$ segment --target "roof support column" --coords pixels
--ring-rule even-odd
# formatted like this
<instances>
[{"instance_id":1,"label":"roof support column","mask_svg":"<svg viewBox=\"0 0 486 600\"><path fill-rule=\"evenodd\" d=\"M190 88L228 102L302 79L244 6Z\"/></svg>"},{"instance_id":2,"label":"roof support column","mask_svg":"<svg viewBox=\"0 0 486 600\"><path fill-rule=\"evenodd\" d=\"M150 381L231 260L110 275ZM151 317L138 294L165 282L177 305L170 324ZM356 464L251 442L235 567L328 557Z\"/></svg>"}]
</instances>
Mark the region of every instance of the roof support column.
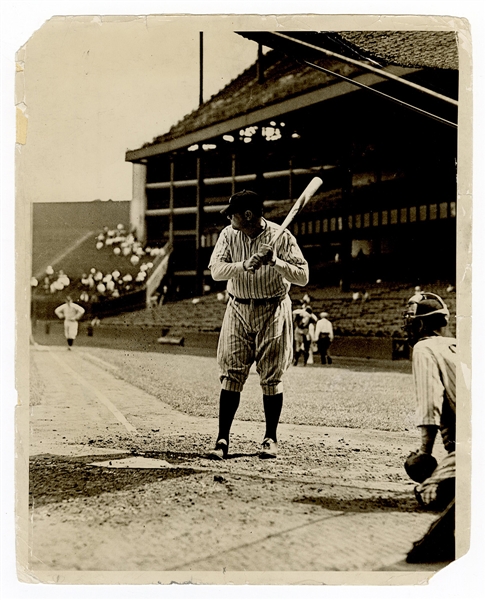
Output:
<instances>
[{"instance_id":1,"label":"roof support column","mask_svg":"<svg viewBox=\"0 0 486 600\"><path fill-rule=\"evenodd\" d=\"M292 158L289 158L289 199L293 201L293 171L292 166L293 168L293 162Z\"/></svg>"},{"instance_id":2,"label":"roof support column","mask_svg":"<svg viewBox=\"0 0 486 600\"><path fill-rule=\"evenodd\" d=\"M233 152L231 156L231 177L232 179L231 184L231 195L234 195L236 192L236 154Z\"/></svg>"},{"instance_id":3,"label":"roof support column","mask_svg":"<svg viewBox=\"0 0 486 600\"><path fill-rule=\"evenodd\" d=\"M174 244L174 195L175 165L175 161L173 153L170 158L170 177L169 200L169 242L172 249Z\"/></svg>"},{"instance_id":4,"label":"roof support column","mask_svg":"<svg viewBox=\"0 0 486 600\"><path fill-rule=\"evenodd\" d=\"M265 142L261 126L257 126L257 132L252 143L254 146L254 168L256 176L255 185L255 191L265 199L266 193L264 174L265 170L264 144Z\"/></svg>"},{"instance_id":5,"label":"roof support column","mask_svg":"<svg viewBox=\"0 0 486 600\"><path fill-rule=\"evenodd\" d=\"M146 180L147 168L146 164L140 163L133 163L132 174L132 200L130 204L130 229L135 235L138 241L145 244L146 240L146 219L145 214L147 206L146 187Z\"/></svg>"},{"instance_id":6,"label":"roof support column","mask_svg":"<svg viewBox=\"0 0 486 600\"><path fill-rule=\"evenodd\" d=\"M342 193L341 210L342 220L341 243L341 290L344 292L349 292L351 283L351 265L352 243L352 231L349 224L349 219L352 215L351 208L352 186L351 146L349 152L345 158L342 165Z\"/></svg>"},{"instance_id":7,"label":"roof support column","mask_svg":"<svg viewBox=\"0 0 486 600\"><path fill-rule=\"evenodd\" d=\"M203 157L201 148L197 152L197 171L196 176L197 180L196 193L196 255L196 278L195 293L198 295L202 295L204 291L204 284L203 280L204 276L204 270L201 240L204 226L203 222L204 208Z\"/></svg>"}]
</instances>

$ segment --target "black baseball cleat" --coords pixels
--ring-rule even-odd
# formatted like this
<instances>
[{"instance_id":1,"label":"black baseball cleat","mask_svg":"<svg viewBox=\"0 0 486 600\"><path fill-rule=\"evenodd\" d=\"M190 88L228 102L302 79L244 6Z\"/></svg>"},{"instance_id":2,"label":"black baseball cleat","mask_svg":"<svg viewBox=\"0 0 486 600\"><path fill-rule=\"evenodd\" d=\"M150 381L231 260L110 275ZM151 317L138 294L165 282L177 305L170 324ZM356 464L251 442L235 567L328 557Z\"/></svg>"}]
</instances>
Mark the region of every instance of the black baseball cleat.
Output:
<instances>
[{"instance_id":1,"label":"black baseball cleat","mask_svg":"<svg viewBox=\"0 0 486 600\"><path fill-rule=\"evenodd\" d=\"M208 458L215 460L223 460L227 458L228 454L228 443L225 439L221 439L216 442L215 448L208 453Z\"/></svg>"},{"instance_id":2,"label":"black baseball cleat","mask_svg":"<svg viewBox=\"0 0 486 600\"><path fill-rule=\"evenodd\" d=\"M269 438L265 438L262 444L262 449L260 453L260 458L265 459L273 459L277 457L278 449L277 442L276 442Z\"/></svg>"}]
</instances>

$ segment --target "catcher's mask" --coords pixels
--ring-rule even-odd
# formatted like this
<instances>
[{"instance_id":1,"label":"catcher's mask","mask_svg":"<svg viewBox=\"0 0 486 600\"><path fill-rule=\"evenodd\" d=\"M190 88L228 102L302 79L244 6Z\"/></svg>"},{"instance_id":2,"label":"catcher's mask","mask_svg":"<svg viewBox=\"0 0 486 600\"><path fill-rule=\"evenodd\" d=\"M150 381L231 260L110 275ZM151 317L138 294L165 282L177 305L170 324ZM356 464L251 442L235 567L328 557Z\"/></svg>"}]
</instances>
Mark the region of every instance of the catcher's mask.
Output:
<instances>
[{"instance_id":1,"label":"catcher's mask","mask_svg":"<svg viewBox=\"0 0 486 600\"><path fill-rule=\"evenodd\" d=\"M448 324L450 314L448 309L441 297L436 294L428 292L418 292L408 300L407 307L403 314L403 329L408 335L412 337L415 329L414 324L417 321L421 321L435 315L443 315Z\"/></svg>"}]
</instances>

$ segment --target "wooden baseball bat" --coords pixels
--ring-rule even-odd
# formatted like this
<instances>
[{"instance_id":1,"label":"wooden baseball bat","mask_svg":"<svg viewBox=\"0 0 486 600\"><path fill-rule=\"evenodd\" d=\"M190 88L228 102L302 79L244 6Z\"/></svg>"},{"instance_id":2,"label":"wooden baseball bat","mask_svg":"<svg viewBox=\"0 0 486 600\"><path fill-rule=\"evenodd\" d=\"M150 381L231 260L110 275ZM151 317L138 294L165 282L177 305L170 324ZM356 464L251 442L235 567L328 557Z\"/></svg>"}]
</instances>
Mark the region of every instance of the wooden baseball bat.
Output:
<instances>
[{"instance_id":1,"label":"wooden baseball bat","mask_svg":"<svg viewBox=\"0 0 486 600\"><path fill-rule=\"evenodd\" d=\"M314 177L296 201L285 219L279 227L273 239L273 244L282 235L284 231L307 204L323 183L322 179L318 177Z\"/></svg>"},{"instance_id":2,"label":"wooden baseball bat","mask_svg":"<svg viewBox=\"0 0 486 600\"><path fill-rule=\"evenodd\" d=\"M308 203L323 183L322 179L318 177L314 177L293 205L287 216L279 227L275 235L272 240L272 245L279 239L285 230ZM254 272L254 269L249 269L250 272Z\"/></svg>"}]
</instances>

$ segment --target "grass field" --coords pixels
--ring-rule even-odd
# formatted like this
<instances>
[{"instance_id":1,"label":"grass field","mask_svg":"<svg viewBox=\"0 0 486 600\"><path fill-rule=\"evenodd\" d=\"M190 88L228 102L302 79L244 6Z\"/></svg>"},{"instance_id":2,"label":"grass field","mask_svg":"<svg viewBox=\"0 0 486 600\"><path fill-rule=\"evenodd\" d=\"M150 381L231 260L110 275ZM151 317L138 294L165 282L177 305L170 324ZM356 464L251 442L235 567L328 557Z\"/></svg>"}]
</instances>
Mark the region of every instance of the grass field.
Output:
<instances>
[{"instance_id":1,"label":"grass field","mask_svg":"<svg viewBox=\"0 0 486 600\"><path fill-rule=\"evenodd\" d=\"M287 423L395 431L415 430L414 419L414 400L411 374L389 371L309 366L305 367L291 367L285 377L284 406L281 421ZM152 394L172 407L194 416L213 417L218 415L219 383L216 359L207 357L91 348L90 353L118 367L115 375ZM252 370L243 392L237 419L260 422L263 418L261 394L258 375Z\"/></svg>"}]
</instances>

